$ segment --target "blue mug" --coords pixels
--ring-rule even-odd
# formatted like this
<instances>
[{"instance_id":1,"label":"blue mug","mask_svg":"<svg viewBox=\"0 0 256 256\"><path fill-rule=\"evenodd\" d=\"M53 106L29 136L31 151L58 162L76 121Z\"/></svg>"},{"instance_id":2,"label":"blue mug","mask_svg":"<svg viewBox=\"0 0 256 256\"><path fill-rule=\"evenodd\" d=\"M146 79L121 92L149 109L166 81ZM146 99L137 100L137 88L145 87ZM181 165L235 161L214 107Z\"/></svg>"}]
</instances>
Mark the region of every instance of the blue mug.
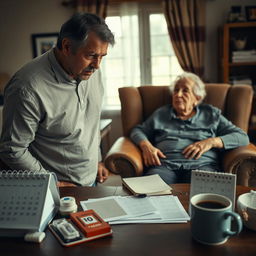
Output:
<instances>
[{"instance_id":1,"label":"blue mug","mask_svg":"<svg viewBox=\"0 0 256 256\"><path fill-rule=\"evenodd\" d=\"M224 196L218 194L204 193L195 195L190 199L191 219L191 227L192 237L197 241L204 244L211 245L217 245L222 244L226 242L230 236L238 235L242 229L242 221L239 214L232 212L232 203L230 199ZM231 224L232 220L236 222L236 230L232 231L231 228Z\"/></svg>"}]
</instances>

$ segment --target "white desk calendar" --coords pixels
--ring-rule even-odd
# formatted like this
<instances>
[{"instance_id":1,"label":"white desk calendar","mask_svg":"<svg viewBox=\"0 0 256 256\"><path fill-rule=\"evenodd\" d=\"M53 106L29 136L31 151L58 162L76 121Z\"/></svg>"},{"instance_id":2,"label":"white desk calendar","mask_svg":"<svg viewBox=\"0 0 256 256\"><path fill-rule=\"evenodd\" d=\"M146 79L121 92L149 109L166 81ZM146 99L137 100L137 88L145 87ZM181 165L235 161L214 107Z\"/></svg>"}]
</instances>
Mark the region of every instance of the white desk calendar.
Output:
<instances>
[{"instance_id":1,"label":"white desk calendar","mask_svg":"<svg viewBox=\"0 0 256 256\"><path fill-rule=\"evenodd\" d=\"M58 211L59 205L59 194L54 175L46 172L34 173L26 171L22 172L12 171L2 171L0 174L0 237L22 237L31 232L42 232Z\"/></svg>"},{"instance_id":2,"label":"white desk calendar","mask_svg":"<svg viewBox=\"0 0 256 256\"><path fill-rule=\"evenodd\" d=\"M192 170L191 179L190 194L190 198L195 195L201 193L214 193L226 196L227 197L232 201L233 211L235 206L236 184L236 175L234 174L218 172L214 172L199 170Z\"/></svg>"}]
</instances>

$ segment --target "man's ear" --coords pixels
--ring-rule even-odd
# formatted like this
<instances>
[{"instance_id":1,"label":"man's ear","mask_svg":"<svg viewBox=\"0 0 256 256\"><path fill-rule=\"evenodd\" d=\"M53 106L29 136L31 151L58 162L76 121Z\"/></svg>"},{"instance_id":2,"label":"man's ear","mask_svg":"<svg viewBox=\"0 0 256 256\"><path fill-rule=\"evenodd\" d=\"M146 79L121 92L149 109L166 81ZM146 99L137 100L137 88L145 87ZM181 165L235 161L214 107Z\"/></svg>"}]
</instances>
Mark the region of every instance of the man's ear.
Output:
<instances>
[{"instance_id":1,"label":"man's ear","mask_svg":"<svg viewBox=\"0 0 256 256\"><path fill-rule=\"evenodd\" d=\"M62 41L62 51L65 56L67 56L71 54L71 43L69 39L68 38L64 38Z\"/></svg>"}]
</instances>

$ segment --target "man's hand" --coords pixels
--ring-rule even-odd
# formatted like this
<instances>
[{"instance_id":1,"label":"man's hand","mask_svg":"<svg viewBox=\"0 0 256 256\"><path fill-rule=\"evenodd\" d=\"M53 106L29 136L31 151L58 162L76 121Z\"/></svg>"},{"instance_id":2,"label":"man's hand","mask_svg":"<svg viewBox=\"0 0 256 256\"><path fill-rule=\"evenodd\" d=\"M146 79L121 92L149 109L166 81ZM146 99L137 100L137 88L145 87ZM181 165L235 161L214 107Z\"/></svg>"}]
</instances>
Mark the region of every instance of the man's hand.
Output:
<instances>
[{"instance_id":1,"label":"man's hand","mask_svg":"<svg viewBox=\"0 0 256 256\"><path fill-rule=\"evenodd\" d=\"M105 166L103 162L99 162L98 165L97 181L101 183L105 181L108 177L109 173L109 171Z\"/></svg>"},{"instance_id":2,"label":"man's hand","mask_svg":"<svg viewBox=\"0 0 256 256\"><path fill-rule=\"evenodd\" d=\"M223 144L222 140L218 137L214 137L216 138L211 138L196 142L192 144L191 144L184 149L182 153L183 153L184 157L189 159L193 159L193 158L197 160L198 159L202 156L202 154L208 151L212 148L214 147L217 148L223 148Z\"/></svg>"},{"instance_id":3,"label":"man's hand","mask_svg":"<svg viewBox=\"0 0 256 256\"><path fill-rule=\"evenodd\" d=\"M58 181L57 184L58 187L75 187L77 186L73 183L65 181Z\"/></svg>"},{"instance_id":4,"label":"man's hand","mask_svg":"<svg viewBox=\"0 0 256 256\"><path fill-rule=\"evenodd\" d=\"M150 142L145 140L146 141L141 141L139 145L142 152L144 163L147 166L156 165L160 166L161 165L160 158L166 158L166 156L157 148L153 146Z\"/></svg>"}]
</instances>

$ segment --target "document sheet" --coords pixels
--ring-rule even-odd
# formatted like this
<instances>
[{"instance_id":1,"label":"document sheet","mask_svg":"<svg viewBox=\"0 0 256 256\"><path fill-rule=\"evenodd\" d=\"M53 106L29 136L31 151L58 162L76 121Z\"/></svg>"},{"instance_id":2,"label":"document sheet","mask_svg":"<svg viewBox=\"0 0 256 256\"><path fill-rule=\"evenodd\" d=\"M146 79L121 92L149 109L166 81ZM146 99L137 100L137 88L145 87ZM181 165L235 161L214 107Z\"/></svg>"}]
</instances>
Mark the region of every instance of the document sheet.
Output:
<instances>
[{"instance_id":1,"label":"document sheet","mask_svg":"<svg viewBox=\"0 0 256 256\"><path fill-rule=\"evenodd\" d=\"M96 211L104 220L110 222L110 224L138 223L174 223L187 222L190 218L177 197L175 196L168 195L164 196L152 196L141 198L130 196L123 197L119 196L115 196L107 197L96 199L91 199L84 201L80 201L83 210L92 209Z\"/></svg>"}]
</instances>

